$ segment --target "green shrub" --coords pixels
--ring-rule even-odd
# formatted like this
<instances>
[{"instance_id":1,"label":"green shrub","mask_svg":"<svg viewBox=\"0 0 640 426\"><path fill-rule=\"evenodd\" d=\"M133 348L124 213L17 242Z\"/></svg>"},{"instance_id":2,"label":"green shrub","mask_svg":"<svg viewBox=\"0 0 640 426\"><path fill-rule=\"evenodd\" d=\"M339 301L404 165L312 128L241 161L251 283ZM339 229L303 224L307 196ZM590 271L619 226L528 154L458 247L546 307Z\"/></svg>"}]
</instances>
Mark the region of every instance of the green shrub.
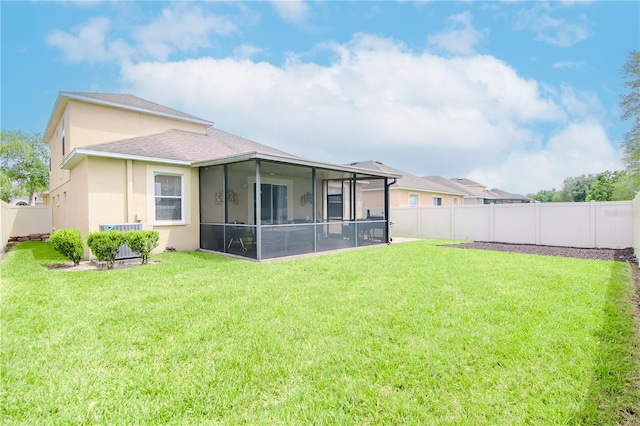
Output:
<instances>
[{"instance_id":1,"label":"green shrub","mask_svg":"<svg viewBox=\"0 0 640 426\"><path fill-rule=\"evenodd\" d=\"M89 233L87 236L87 244L93 253L99 261L105 261L108 269L112 269L116 257L122 244L125 243L124 233L113 230L108 231L102 231Z\"/></svg>"},{"instance_id":2,"label":"green shrub","mask_svg":"<svg viewBox=\"0 0 640 426\"><path fill-rule=\"evenodd\" d=\"M78 265L84 253L84 246L80 232L74 229L59 229L52 233L49 240L55 250L59 253L66 257L74 263L74 265Z\"/></svg>"},{"instance_id":3,"label":"green shrub","mask_svg":"<svg viewBox=\"0 0 640 426\"><path fill-rule=\"evenodd\" d=\"M143 264L147 263L152 250L158 246L159 234L156 230L133 230L125 232L125 241L129 248L140 256Z\"/></svg>"}]
</instances>

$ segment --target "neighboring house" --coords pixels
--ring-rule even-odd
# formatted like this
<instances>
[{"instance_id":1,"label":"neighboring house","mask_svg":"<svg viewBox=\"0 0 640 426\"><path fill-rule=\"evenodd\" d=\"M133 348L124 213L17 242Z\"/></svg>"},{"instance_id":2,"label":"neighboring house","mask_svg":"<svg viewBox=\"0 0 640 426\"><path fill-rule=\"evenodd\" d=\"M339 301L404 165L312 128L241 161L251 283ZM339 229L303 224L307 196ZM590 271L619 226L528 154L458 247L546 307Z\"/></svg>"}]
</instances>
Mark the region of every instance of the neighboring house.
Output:
<instances>
[{"instance_id":1,"label":"neighboring house","mask_svg":"<svg viewBox=\"0 0 640 426\"><path fill-rule=\"evenodd\" d=\"M30 200L29 196L12 197L8 204L12 206L21 206L40 205L44 204L42 193L38 195L34 195L33 200Z\"/></svg>"},{"instance_id":2,"label":"neighboring house","mask_svg":"<svg viewBox=\"0 0 640 426\"><path fill-rule=\"evenodd\" d=\"M380 172L399 175L402 176L392 181L389 187L389 207L444 206L461 204L465 193L459 190L452 189L439 184L386 165L376 161L364 161L366 162L351 163L351 166L376 170ZM363 185L363 201L365 205L365 210L369 210L373 214L379 215L378 209L383 206L377 204L384 189L380 181L373 181Z\"/></svg>"},{"instance_id":3,"label":"neighboring house","mask_svg":"<svg viewBox=\"0 0 640 426\"><path fill-rule=\"evenodd\" d=\"M386 215L376 220L367 219L362 204L362 182L379 182L384 189L396 175L382 171L310 161L212 127L212 122L127 94L109 94L60 92L44 135L51 148L51 164L49 202L52 206L54 228L77 228L83 235L101 229L101 225L138 224L144 229L156 229L160 235L159 251L169 247L181 250L204 249L235 254L260 260L288 255L332 250L366 244L380 244L389 242ZM377 202L380 206L388 205L388 191L382 191Z\"/></svg>"},{"instance_id":4,"label":"neighboring house","mask_svg":"<svg viewBox=\"0 0 640 426\"><path fill-rule=\"evenodd\" d=\"M518 194L512 194L495 188L489 191L486 186L472 180L465 178L455 178L449 179L439 176L427 176L423 178L447 187L453 190L457 190L464 193L464 205L490 204L525 203L535 201Z\"/></svg>"},{"instance_id":5,"label":"neighboring house","mask_svg":"<svg viewBox=\"0 0 640 426\"><path fill-rule=\"evenodd\" d=\"M502 203L508 203L512 204L523 203L531 203L535 202L535 200L523 195L519 194L509 193L498 188L494 188L489 191L501 197Z\"/></svg>"}]
</instances>

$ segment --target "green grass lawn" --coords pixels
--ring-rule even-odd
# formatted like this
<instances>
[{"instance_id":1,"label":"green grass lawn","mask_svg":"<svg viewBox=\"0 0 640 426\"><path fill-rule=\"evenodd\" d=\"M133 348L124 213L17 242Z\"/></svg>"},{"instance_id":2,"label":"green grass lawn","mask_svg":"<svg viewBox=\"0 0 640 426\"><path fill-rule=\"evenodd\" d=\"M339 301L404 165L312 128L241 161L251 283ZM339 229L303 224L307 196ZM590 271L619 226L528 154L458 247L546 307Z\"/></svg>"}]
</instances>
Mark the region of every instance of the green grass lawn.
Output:
<instances>
[{"instance_id":1,"label":"green grass lawn","mask_svg":"<svg viewBox=\"0 0 640 426\"><path fill-rule=\"evenodd\" d=\"M1 265L1 319L2 403L0 423L7 424L307 424L631 424L638 420L640 396L634 382L639 376L637 327L631 312L633 288L627 264L437 247L438 241L420 241L264 264L197 252L167 253L153 257L162 262L122 270L74 272L46 269L47 264L63 261L47 243L21 243L6 254Z\"/></svg>"}]
</instances>

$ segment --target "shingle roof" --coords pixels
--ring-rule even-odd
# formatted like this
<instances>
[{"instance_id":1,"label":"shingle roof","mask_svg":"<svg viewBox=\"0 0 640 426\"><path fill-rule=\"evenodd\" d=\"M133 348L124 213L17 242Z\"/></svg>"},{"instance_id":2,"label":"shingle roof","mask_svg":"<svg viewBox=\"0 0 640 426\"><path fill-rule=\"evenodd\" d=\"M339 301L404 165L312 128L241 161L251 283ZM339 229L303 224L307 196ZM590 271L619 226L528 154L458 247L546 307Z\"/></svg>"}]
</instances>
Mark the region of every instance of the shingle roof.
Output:
<instances>
[{"instance_id":1,"label":"shingle roof","mask_svg":"<svg viewBox=\"0 0 640 426\"><path fill-rule=\"evenodd\" d=\"M521 200L526 201L531 203L532 199L526 196L519 194L509 193L505 191L501 190L497 188L494 188L490 190L491 192L498 195L504 199L513 200Z\"/></svg>"},{"instance_id":2,"label":"shingle roof","mask_svg":"<svg viewBox=\"0 0 640 426\"><path fill-rule=\"evenodd\" d=\"M213 125L213 123L207 120L152 102L130 94L104 93L74 92L61 92L61 95L69 98L82 100L93 101L99 103L108 104L127 109L133 109L163 115L176 117L194 121L200 121Z\"/></svg>"},{"instance_id":3,"label":"shingle roof","mask_svg":"<svg viewBox=\"0 0 640 426\"><path fill-rule=\"evenodd\" d=\"M209 128L206 134L202 134L180 130L170 130L162 133L126 139L82 147L74 149L64 161L61 167L70 170L84 158L91 156L126 159L151 162L156 162L196 167L240 161L255 158L259 158L275 161L359 174L362 177L370 176L396 178L400 176L377 170L369 170L362 168L336 165L311 161L233 134L214 128Z\"/></svg>"},{"instance_id":4,"label":"shingle roof","mask_svg":"<svg viewBox=\"0 0 640 426\"><path fill-rule=\"evenodd\" d=\"M443 177L439 176L428 176L423 178L431 181L436 182L442 185L453 188L457 188L464 193L466 198L498 199L501 197L497 195L485 190L484 191L476 188L468 186L459 182L463 181L468 182L472 185L481 185L476 182L472 181L468 179L447 179Z\"/></svg>"},{"instance_id":5,"label":"shingle roof","mask_svg":"<svg viewBox=\"0 0 640 426\"><path fill-rule=\"evenodd\" d=\"M210 128L207 135L180 130L170 130L162 133L132 138L88 146L83 149L91 151L132 156L195 163L215 160L255 152L297 159L298 157L277 149L249 140L218 129Z\"/></svg>"},{"instance_id":6,"label":"shingle roof","mask_svg":"<svg viewBox=\"0 0 640 426\"><path fill-rule=\"evenodd\" d=\"M463 191L444 186L438 183L431 181L425 179L401 170L388 166L376 161L365 161L363 162L351 163L352 166L385 172L398 174L402 176L392 186L392 187L416 190L421 191L437 193L459 195L466 195ZM383 184L381 181L374 181L362 187L364 189L381 189Z\"/></svg>"}]
</instances>

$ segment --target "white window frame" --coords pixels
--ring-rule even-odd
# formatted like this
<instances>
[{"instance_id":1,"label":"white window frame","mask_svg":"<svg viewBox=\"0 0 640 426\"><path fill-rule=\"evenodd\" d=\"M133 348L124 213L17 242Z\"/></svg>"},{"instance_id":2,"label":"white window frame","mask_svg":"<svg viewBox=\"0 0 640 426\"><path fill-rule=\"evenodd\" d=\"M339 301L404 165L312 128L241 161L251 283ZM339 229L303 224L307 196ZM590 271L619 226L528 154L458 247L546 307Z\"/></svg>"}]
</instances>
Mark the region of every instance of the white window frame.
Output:
<instances>
[{"instance_id":1,"label":"white window frame","mask_svg":"<svg viewBox=\"0 0 640 426\"><path fill-rule=\"evenodd\" d=\"M190 223L191 185L191 170L177 167L157 166L147 165L146 171L147 179L147 222L155 226L165 226L186 225ZM181 220L156 220L156 206L155 179L156 175L180 176L181 180Z\"/></svg>"},{"instance_id":2,"label":"white window frame","mask_svg":"<svg viewBox=\"0 0 640 426\"><path fill-rule=\"evenodd\" d=\"M442 206L442 197L434 196L432 198L432 205L435 206ZM436 202L436 200L439 200L439 203Z\"/></svg>"},{"instance_id":3,"label":"white window frame","mask_svg":"<svg viewBox=\"0 0 640 426\"><path fill-rule=\"evenodd\" d=\"M418 207L419 205L419 194L410 193L408 197L409 197L408 203L409 207ZM412 200L415 200L415 203L412 203Z\"/></svg>"}]
</instances>

